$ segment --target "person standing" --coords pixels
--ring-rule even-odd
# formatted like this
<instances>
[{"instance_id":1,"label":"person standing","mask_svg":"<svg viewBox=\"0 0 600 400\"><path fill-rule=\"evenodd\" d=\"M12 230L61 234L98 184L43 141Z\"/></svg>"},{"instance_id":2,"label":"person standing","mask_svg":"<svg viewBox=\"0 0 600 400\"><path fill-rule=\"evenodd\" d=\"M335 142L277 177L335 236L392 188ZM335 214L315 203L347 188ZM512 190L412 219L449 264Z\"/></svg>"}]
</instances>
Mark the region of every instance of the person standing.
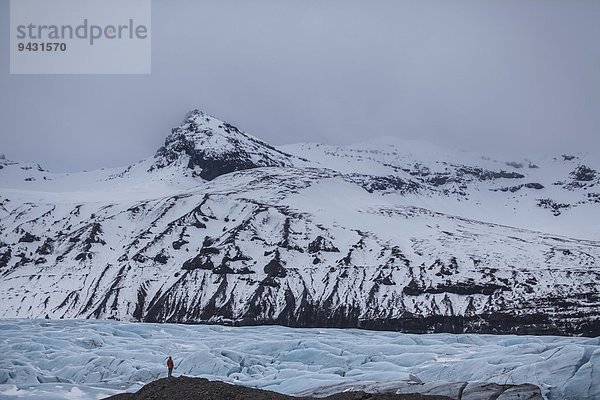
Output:
<instances>
[{"instance_id":1,"label":"person standing","mask_svg":"<svg viewBox=\"0 0 600 400\"><path fill-rule=\"evenodd\" d=\"M169 356L167 360L166 364L168 368L168 378L171 378L172 376L172 372L174 367L174 363L173 360L171 356Z\"/></svg>"}]
</instances>

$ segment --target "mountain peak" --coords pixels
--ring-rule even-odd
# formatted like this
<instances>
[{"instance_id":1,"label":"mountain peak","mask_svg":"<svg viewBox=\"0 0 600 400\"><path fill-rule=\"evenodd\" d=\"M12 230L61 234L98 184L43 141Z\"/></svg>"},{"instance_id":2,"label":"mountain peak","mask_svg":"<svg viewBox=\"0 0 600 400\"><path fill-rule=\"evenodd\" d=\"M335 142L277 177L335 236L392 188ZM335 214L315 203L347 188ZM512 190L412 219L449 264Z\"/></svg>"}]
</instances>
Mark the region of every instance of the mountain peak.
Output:
<instances>
[{"instance_id":1,"label":"mountain peak","mask_svg":"<svg viewBox=\"0 0 600 400\"><path fill-rule=\"evenodd\" d=\"M173 165L182 165L205 180L211 180L221 175L236 171L262 167L284 167L293 165L292 156L279 150L255 137L244 132L232 125L216 118L200 110L196 109L187 113L184 119L180 125L172 129L171 134L167 136L164 146L157 151L153 168L161 168Z\"/></svg>"}]
</instances>

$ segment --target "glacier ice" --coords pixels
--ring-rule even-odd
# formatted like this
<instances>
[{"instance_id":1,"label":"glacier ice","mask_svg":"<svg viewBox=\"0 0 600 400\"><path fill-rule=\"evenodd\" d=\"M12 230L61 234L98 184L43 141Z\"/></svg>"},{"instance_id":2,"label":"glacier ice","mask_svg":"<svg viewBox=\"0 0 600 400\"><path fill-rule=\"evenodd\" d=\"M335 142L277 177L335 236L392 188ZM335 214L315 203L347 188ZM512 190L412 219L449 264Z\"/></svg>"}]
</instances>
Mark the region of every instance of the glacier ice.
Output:
<instances>
[{"instance_id":1,"label":"glacier ice","mask_svg":"<svg viewBox=\"0 0 600 400\"><path fill-rule=\"evenodd\" d=\"M433 334L423 335L348 329L296 329L277 326L233 327L202 325L148 324L107 321L69 320L0 320L0 399L98 399L118 392L138 390L143 384L166 375L165 358L170 355L175 359L175 375L198 376L295 395L324 394L345 390L406 389L407 383L429 393L459 391L468 382L464 390L490 390L502 384L532 384L540 387L547 399L575 398L580 399L600 399L600 338L541 336L514 336Z\"/></svg>"}]
</instances>

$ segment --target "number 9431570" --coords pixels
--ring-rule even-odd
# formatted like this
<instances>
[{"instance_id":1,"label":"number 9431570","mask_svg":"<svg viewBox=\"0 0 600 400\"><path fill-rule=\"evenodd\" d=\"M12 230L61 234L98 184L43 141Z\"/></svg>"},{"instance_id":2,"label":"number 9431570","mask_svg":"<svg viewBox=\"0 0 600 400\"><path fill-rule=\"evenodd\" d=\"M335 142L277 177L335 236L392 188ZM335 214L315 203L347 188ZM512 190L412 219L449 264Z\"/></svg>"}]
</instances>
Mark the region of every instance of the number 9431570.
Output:
<instances>
[{"instance_id":1,"label":"number 9431570","mask_svg":"<svg viewBox=\"0 0 600 400\"><path fill-rule=\"evenodd\" d=\"M18 51L29 51L52 52L58 52L58 51L62 52L66 51L66 43L62 42L30 42L24 43L20 42L17 46Z\"/></svg>"}]
</instances>

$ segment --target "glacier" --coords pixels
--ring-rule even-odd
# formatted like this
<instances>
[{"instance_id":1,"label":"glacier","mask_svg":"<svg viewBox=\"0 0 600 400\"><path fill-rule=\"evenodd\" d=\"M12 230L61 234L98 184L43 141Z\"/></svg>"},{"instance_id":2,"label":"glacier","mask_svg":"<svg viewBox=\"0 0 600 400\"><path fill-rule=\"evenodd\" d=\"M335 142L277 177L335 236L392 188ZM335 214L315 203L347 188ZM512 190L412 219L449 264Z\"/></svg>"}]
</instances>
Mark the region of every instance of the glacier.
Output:
<instances>
[{"instance_id":1,"label":"glacier","mask_svg":"<svg viewBox=\"0 0 600 400\"><path fill-rule=\"evenodd\" d=\"M546 399L600 399L600 338L465 334L417 334L349 329L292 328L276 326L234 327L215 325L199 325L132 323L114 321L2 319L0 326L0 399L99 399L122 391L136 391L144 384L166 375L165 358L170 355L175 359L175 375L195 376L295 395L325 395L350 389L367 391L390 390L401 392L444 393L451 396L469 387L478 388L483 383L536 385Z\"/></svg>"}]
</instances>

